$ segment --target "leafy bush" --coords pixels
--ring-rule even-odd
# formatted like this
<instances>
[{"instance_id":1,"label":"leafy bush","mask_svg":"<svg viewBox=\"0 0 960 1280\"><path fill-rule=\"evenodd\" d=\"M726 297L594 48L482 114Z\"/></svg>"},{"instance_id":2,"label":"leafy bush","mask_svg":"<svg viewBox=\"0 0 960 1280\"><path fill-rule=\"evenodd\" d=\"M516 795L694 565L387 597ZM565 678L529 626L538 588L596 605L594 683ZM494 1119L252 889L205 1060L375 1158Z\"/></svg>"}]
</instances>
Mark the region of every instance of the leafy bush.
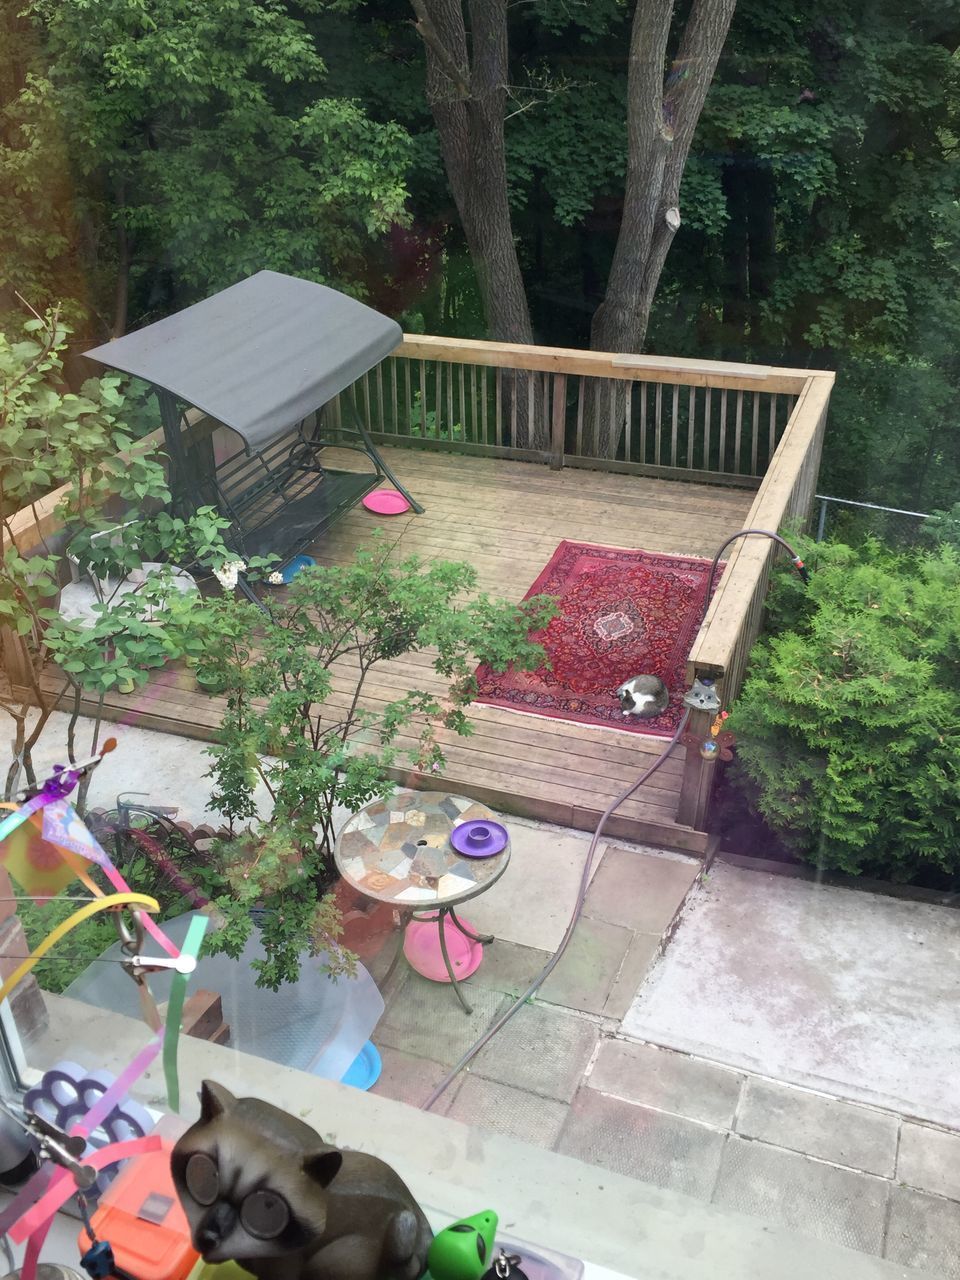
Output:
<instances>
[{"instance_id":1,"label":"leafy bush","mask_svg":"<svg viewBox=\"0 0 960 1280\"><path fill-rule=\"evenodd\" d=\"M937 545L947 544L960 549L960 501L947 510L934 510L927 520L922 522L920 529L920 537L925 543Z\"/></svg>"},{"instance_id":2,"label":"leafy bush","mask_svg":"<svg viewBox=\"0 0 960 1280\"><path fill-rule=\"evenodd\" d=\"M36 782L32 756L57 700L42 684L47 663L56 661L74 697L67 747L71 761L81 693L100 695L114 688L127 693L146 683L150 671L184 654L165 627L173 561L197 570L222 564L228 554L221 535L228 522L206 507L184 521L163 510L169 499L163 456L156 441L134 441L125 424L125 400L119 374L86 381L77 395L65 389L62 358L69 332L56 311L25 321L21 338L0 334L0 626L21 640L23 660L19 680L25 687L0 688L0 710L13 720L13 760L1 788L6 797L16 791L21 767L29 786ZM64 552L113 583L90 624L64 618L56 606L65 571ZM38 521L37 497L59 490L55 541L47 541ZM125 595L118 592L121 579L146 560L160 563L160 569L144 573L139 586ZM33 505L34 520L17 521L16 513ZM28 725L34 707L40 714Z\"/></svg>"},{"instance_id":3,"label":"leafy bush","mask_svg":"<svg viewBox=\"0 0 960 1280\"><path fill-rule=\"evenodd\" d=\"M772 588L769 617L773 631L753 649L749 676L727 724L737 732L740 764L759 788L761 814L793 852L824 868L907 881L933 869L949 873L960 871L960 665L960 552L948 546L921 553L897 553L872 540L855 550L843 544L803 544L801 553L812 569L809 589L785 574Z\"/></svg>"}]
</instances>

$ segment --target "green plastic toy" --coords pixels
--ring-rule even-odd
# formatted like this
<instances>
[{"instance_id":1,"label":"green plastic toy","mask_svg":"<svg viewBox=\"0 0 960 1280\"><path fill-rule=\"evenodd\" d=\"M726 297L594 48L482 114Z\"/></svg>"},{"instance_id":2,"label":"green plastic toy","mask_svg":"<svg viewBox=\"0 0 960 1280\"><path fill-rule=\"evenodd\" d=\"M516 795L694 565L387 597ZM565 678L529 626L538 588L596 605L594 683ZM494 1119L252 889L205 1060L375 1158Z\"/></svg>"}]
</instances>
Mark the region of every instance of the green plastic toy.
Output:
<instances>
[{"instance_id":1,"label":"green plastic toy","mask_svg":"<svg viewBox=\"0 0 960 1280\"><path fill-rule=\"evenodd\" d=\"M493 1210L486 1210L458 1221L441 1231L434 1237L428 1252L428 1271L433 1280L479 1280L489 1267L493 1257L495 1237L498 1225L498 1216Z\"/></svg>"}]
</instances>

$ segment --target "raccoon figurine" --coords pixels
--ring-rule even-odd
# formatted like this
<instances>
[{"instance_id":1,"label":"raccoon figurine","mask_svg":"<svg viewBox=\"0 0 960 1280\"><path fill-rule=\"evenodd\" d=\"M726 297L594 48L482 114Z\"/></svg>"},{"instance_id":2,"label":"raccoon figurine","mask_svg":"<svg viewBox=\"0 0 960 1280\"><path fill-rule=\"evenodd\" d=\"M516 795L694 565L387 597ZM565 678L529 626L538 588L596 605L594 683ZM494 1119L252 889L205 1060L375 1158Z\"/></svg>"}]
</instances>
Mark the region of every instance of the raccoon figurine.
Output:
<instances>
[{"instance_id":1,"label":"raccoon figurine","mask_svg":"<svg viewBox=\"0 0 960 1280\"><path fill-rule=\"evenodd\" d=\"M638 675L623 683L616 691L623 715L627 717L631 715L646 719L655 717L665 711L669 703L669 690L660 678L652 675Z\"/></svg>"},{"instance_id":2,"label":"raccoon figurine","mask_svg":"<svg viewBox=\"0 0 960 1280\"><path fill-rule=\"evenodd\" d=\"M426 1218L403 1181L386 1163L371 1155L340 1149L324 1142L312 1128L269 1103L251 1098L236 1099L224 1087L204 1080L201 1091L201 1118L177 1141L171 1156L172 1176L198 1251L208 1264L233 1260L259 1280L418 1280L425 1270L432 1233Z\"/></svg>"}]
</instances>

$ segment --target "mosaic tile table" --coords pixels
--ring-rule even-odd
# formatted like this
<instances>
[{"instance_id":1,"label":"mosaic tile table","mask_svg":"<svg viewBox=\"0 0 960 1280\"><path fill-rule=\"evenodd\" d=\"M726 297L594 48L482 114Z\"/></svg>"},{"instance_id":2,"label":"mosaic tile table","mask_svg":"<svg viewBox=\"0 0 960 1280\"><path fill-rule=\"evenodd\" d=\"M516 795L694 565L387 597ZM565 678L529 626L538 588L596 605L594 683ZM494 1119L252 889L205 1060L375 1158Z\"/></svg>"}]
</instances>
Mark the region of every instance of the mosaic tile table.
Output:
<instances>
[{"instance_id":1,"label":"mosaic tile table","mask_svg":"<svg viewBox=\"0 0 960 1280\"><path fill-rule=\"evenodd\" d=\"M383 981L387 983L403 951L403 931L410 922L436 922L439 946L446 972L464 1011L471 1012L450 958L447 942L447 922L481 949L471 967L461 970L460 977L466 977L478 967L483 945L492 942L494 937L476 935L457 917L454 907L481 894L498 880L509 864L510 844L498 854L482 858L462 857L449 843L452 830L470 820L497 821L489 808L464 796L402 790L388 800L375 802L349 818L336 840L335 861L342 878L366 896L391 905L401 914L402 929L396 957Z\"/></svg>"}]
</instances>

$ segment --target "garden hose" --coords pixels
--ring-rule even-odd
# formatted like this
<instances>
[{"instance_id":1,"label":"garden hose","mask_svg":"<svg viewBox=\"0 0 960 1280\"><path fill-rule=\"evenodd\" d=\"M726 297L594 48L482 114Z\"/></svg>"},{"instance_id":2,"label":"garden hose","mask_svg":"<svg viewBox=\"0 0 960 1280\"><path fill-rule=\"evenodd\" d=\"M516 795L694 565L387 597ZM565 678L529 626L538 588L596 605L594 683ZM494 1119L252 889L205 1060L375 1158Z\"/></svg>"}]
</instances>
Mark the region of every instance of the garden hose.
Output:
<instances>
[{"instance_id":1,"label":"garden hose","mask_svg":"<svg viewBox=\"0 0 960 1280\"><path fill-rule=\"evenodd\" d=\"M562 957L573 935L583 909L597 847L607 821L635 791L639 789L667 759L677 746L690 716L690 707L684 710L676 730L660 755L637 780L611 802L602 815L593 833L585 860L572 915L559 945L540 973L514 1002L483 1034L467 1051L435 1088L421 1109L429 1111L459 1074L498 1033L526 1002L534 996ZM809 574L802 559L790 545L776 532L758 528L749 528L737 532L723 542L712 561L697 626L699 631L710 602L712 587L721 556L728 546L738 538L757 535L772 539L784 548L805 584L809 582Z\"/></svg>"}]
</instances>

